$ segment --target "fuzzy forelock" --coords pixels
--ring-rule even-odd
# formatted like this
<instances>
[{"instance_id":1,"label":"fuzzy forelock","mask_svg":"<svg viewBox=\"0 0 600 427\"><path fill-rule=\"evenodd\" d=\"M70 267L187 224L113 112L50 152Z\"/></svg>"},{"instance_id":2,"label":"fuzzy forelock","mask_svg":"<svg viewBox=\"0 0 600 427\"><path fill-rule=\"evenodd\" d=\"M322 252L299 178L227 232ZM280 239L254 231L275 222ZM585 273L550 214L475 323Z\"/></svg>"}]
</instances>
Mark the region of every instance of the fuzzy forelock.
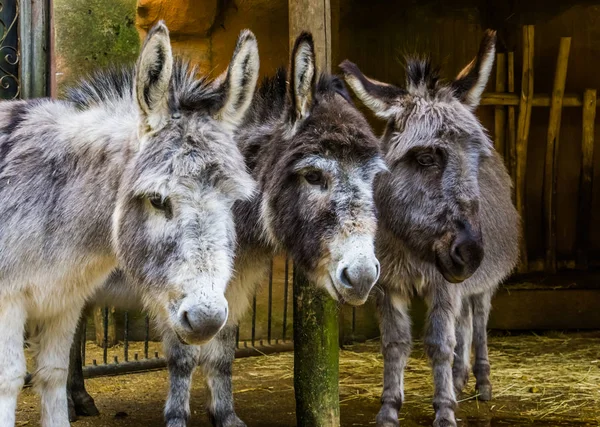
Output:
<instances>
[{"instance_id":1,"label":"fuzzy forelock","mask_svg":"<svg viewBox=\"0 0 600 427\"><path fill-rule=\"evenodd\" d=\"M249 121L255 122L261 122L268 118L278 118L287 102L287 71L283 68L279 68L274 76L265 77L258 88L251 110L247 117ZM343 80L338 76L322 73L319 77L316 90L317 98L333 94L337 94L343 97L349 104L354 105L349 92Z\"/></svg>"},{"instance_id":2,"label":"fuzzy forelock","mask_svg":"<svg viewBox=\"0 0 600 427\"><path fill-rule=\"evenodd\" d=\"M132 97L135 69L133 65L120 67L111 67L94 73L88 77L83 79L75 86L68 89L66 95L66 99L75 103L81 110L102 104L127 100ZM206 109L210 110L222 101L223 95L208 78L198 78L197 68L184 59L176 58L174 64L170 88L169 106L172 111L178 110L191 111Z\"/></svg>"}]
</instances>

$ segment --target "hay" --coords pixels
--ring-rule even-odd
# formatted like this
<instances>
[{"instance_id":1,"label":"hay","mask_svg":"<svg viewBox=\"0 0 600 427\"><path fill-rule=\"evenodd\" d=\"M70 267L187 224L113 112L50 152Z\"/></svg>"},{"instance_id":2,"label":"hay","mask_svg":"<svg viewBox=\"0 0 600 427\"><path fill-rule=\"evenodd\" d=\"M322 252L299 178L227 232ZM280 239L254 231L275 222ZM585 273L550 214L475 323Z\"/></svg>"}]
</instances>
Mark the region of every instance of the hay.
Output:
<instances>
[{"instance_id":1,"label":"hay","mask_svg":"<svg viewBox=\"0 0 600 427\"><path fill-rule=\"evenodd\" d=\"M474 382L471 376L465 395L459 397L460 404L457 416L463 419L472 417L507 421L510 426L537 421L551 426L581 423L588 425L600 425L600 334L590 334L527 335L490 338L490 356L494 397L491 402L479 402L474 391ZM340 398L342 411L360 410L372 421L378 409L382 386L383 361L377 341L348 347L340 353ZM293 353L283 353L236 360L234 368L234 393L243 401L244 396L260 396L261 391L269 393L264 402L293 401ZM421 343L416 342L405 373L405 403L399 416L408 422L417 419L428 425L433 415L432 402L433 387L430 368ZM90 391L98 397L105 396L112 403L111 396L118 392L135 400L136 407L141 397L135 390L157 390L147 399L153 399L152 407L161 408L166 390L166 371L149 374L97 379L90 383ZM89 362L94 357L100 363L102 350L88 343L86 354ZM131 343L130 354L137 352L142 356L144 343ZM122 361L122 347L109 348L109 361L116 354ZM160 343L150 343L150 358L160 347ZM202 381L195 381L195 387L202 391ZM38 415L30 414L34 420Z\"/></svg>"},{"instance_id":2,"label":"hay","mask_svg":"<svg viewBox=\"0 0 600 427\"><path fill-rule=\"evenodd\" d=\"M548 336L526 335L507 337L490 337L490 359L492 366L493 401L486 403L478 401L472 376L463 395L459 397L460 407L459 416L478 416L482 411L491 416L551 421L569 420L575 422L600 421L600 339L595 335L571 335L556 334ZM349 346L340 353L340 401L342 406L360 400L375 404L380 400L382 386L383 360L376 342ZM430 368L421 343L416 342L405 373L405 403L401 413L419 414L423 416L431 416L433 387ZM257 358L237 360L236 371L240 373L240 379L247 375L267 381L272 379L289 380L293 375L293 354L280 354ZM282 381L282 387L292 390L291 381ZM249 390L240 389L235 393L243 393Z\"/></svg>"}]
</instances>

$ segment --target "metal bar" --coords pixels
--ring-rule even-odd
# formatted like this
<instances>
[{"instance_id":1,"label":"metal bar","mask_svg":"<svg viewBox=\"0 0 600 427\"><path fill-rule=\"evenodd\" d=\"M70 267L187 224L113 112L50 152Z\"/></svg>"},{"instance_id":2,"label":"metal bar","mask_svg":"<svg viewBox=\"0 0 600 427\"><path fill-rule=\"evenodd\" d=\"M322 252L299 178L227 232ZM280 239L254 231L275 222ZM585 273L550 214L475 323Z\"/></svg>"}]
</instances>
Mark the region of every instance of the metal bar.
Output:
<instances>
[{"instance_id":1,"label":"metal bar","mask_svg":"<svg viewBox=\"0 0 600 427\"><path fill-rule=\"evenodd\" d=\"M253 297L252 310L252 320L251 339L251 343L253 347L255 346L256 328L256 293Z\"/></svg>"},{"instance_id":2,"label":"metal bar","mask_svg":"<svg viewBox=\"0 0 600 427\"><path fill-rule=\"evenodd\" d=\"M104 307L102 315L103 317L103 363L105 364L107 363L108 343L108 307Z\"/></svg>"},{"instance_id":3,"label":"metal bar","mask_svg":"<svg viewBox=\"0 0 600 427\"><path fill-rule=\"evenodd\" d=\"M272 304L273 282L273 258L271 258L270 265L269 277L268 298L268 319L267 342L271 345L272 323Z\"/></svg>"},{"instance_id":4,"label":"metal bar","mask_svg":"<svg viewBox=\"0 0 600 427\"><path fill-rule=\"evenodd\" d=\"M145 330L144 349L144 355L145 359L148 359L149 341L149 317L147 314L145 317Z\"/></svg>"},{"instance_id":5,"label":"metal bar","mask_svg":"<svg viewBox=\"0 0 600 427\"><path fill-rule=\"evenodd\" d=\"M238 324L236 327L236 348L240 348L239 344L240 340L240 329Z\"/></svg>"},{"instance_id":6,"label":"metal bar","mask_svg":"<svg viewBox=\"0 0 600 427\"><path fill-rule=\"evenodd\" d=\"M87 332L87 317L84 321L83 325L83 329L81 345L82 365L86 367L86 352Z\"/></svg>"},{"instance_id":7,"label":"metal bar","mask_svg":"<svg viewBox=\"0 0 600 427\"><path fill-rule=\"evenodd\" d=\"M129 347L129 319L128 312L127 310L124 314L124 359L126 363L129 359L128 355Z\"/></svg>"},{"instance_id":8,"label":"metal bar","mask_svg":"<svg viewBox=\"0 0 600 427\"><path fill-rule=\"evenodd\" d=\"M282 338L284 342L286 340L287 326L288 299L289 277L289 259L286 252L285 261L285 268L284 289L284 293L283 316L283 323Z\"/></svg>"},{"instance_id":9,"label":"metal bar","mask_svg":"<svg viewBox=\"0 0 600 427\"><path fill-rule=\"evenodd\" d=\"M352 309L352 334L354 340L356 329L356 307L353 306Z\"/></svg>"}]
</instances>

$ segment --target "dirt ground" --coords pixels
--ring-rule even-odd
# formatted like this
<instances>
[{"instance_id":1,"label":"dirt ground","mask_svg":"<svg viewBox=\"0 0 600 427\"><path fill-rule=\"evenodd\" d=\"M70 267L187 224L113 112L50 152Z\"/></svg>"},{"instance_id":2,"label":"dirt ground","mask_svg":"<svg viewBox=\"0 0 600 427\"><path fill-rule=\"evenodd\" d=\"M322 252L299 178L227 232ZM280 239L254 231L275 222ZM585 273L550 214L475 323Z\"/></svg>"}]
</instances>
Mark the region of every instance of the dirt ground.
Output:
<instances>
[{"instance_id":1,"label":"dirt ground","mask_svg":"<svg viewBox=\"0 0 600 427\"><path fill-rule=\"evenodd\" d=\"M490 402L479 402L474 395L473 380L469 383L465 395L461 396L457 416L461 426L600 426L600 333L533 335L490 337L490 356L495 398ZM234 371L235 400L238 414L249 426L278 427L295 425L293 381L293 353L284 353L236 360ZM101 413L99 417L79 419L73 427L146 427L163 426L162 409L168 386L167 372L159 371L87 380L88 391L93 395ZM382 360L376 342L346 347L340 354L340 394L342 426L373 426L378 407L381 388ZM431 405L432 385L429 368L420 343L416 343L405 377L406 401L400 413L401 426L411 427L432 425L433 416ZM39 402L29 387L20 396L16 426L38 426ZM195 379L192 392L192 426L209 426L204 407L206 393L199 373ZM87 356L100 359L91 348Z\"/></svg>"}]
</instances>

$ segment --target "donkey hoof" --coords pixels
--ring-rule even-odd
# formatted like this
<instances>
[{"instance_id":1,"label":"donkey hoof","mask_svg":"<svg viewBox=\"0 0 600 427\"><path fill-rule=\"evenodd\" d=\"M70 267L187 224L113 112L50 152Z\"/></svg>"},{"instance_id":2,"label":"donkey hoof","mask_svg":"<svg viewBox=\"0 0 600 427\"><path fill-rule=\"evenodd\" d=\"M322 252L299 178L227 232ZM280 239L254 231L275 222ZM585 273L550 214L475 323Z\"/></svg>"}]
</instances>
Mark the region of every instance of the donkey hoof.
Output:
<instances>
[{"instance_id":1,"label":"donkey hoof","mask_svg":"<svg viewBox=\"0 0 600 427\"><path fill-rule=\"evenodd\" d=\"M74 405L74 409L77 415L82 416L97 416L100 414L98 410L92 397L86 392L80 392L76 393L72 393L72 397Z\"/></svg>"},{"instance_id":2,"label":"donkey hoof","mask_svg":"<svg viewBox=\"0 0 600 427\"><path fill-rule=\"evenodd\" d=\"M171 418L167 420L166 421L166 427L186 427L187 424L186 419L182 418Z\"/></svg>"},{"instance_id":3,"label":"donkey hoof","mask_svg":"<svg viewBox=\"0 0 600 427\"><path fill-rule=\"evenodd\" d=\"M398 412L395 408L384 405L380 410L376 418L376 427L398 427L399 425L398 416Z\"/></svg>"},{"instance_id":4,"label":"donkey hoof","mask_svg":"<svg viewBox=\"0 0 600 427\"><path fill-rule=\"evenodd\" d=\"M225 417L220 420L215 420L215 422L213 423L215 427L247 427L245 423L235 414L232 414L226 417Z\"/></svg>"},{"instance_id":5,"label":"donkey hoof","mask_svg":"<svg viewBox=\"0 0 600 427\"><path fill-rule=\"evenodd\" d=\"M70 422L74 422L78 420L78 416L76 411L75 409L75 405L70 395L68 397L68 410L69 420Z\"/></svg>"},{"instance_id":6,"label":"donkey hoof","mask_svg":"<svg viewBox=\"0 0 600 427\"><path fill-rule=\"evenodd\" d=\"M445 410L443 415L441 414L436 414L436 417L433 424L433 427L457 427L457 424L455 418L454 412L450 411L446 412Z\"/></svg>"},{"instance_id":7,"label":"donkey hoof","mask_svg":"<svg viewBox=\"0 0 600 427\"><path fill-rule=\"evenodd\" d=\"M482 401L490 401L492 398L492 388L491 384L484 384L482 385L478 385L476 386L476 390L478 394L478 399Z\"/></svg>"}]
</instances>

